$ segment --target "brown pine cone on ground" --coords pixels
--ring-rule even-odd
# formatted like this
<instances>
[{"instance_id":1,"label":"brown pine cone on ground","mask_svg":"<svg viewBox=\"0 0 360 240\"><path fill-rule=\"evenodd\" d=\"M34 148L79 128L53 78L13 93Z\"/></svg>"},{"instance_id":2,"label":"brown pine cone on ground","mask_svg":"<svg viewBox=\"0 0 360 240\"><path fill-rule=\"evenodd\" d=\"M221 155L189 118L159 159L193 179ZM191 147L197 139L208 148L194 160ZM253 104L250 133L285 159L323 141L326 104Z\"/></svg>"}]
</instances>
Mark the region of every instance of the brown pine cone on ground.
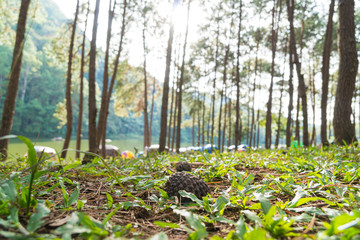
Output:
<instances>
[{"instance_id":1,"label":"brown pine cone on ground","mask_svg":"<svg viewBox=\"0 0 360 240\"><path fill-rule=\"evenodd\" d=\"M175 166L176 167L176 171L179 172L186 171L191 172L192 165L188 162L184 161L179 161L181 162L177 162Z\"/></svg>"},{"instance_id":2,"label":"brown pine cone on ground","mask_svg":"<svg viewBox=\"0 0 360 240\"><path fill-rule=\"evenodd\" d=\"M187 191L185 192L193 193L197 198L201 199L209 193L210 193L210 189L206 183L201 179L187 172L178 172L172 175L171 175L165 185L165 190L170 198L172 196L177 196L180 200L180 196L179 191L182 190ZM189 200L183 198L182 202Z\"/></svg>"}]
</instances>

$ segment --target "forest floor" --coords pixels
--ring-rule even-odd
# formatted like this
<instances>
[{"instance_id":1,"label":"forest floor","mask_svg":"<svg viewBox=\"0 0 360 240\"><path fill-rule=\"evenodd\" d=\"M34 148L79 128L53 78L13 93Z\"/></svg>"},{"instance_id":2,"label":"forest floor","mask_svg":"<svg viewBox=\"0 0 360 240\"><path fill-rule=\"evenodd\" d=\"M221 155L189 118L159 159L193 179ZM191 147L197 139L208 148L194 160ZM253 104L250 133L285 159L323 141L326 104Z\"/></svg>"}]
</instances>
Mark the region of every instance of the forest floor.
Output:
<instances>
[{"instance_id":1,"label":"forest floor","mask_svg":"<svg viewBox=\"0 0 360 240\"><path fill-rule=\"evenodd\" d=\"M31 176L24 161L0 164L0 239L38 238L53 239L57 238L68 239L108 238L139 239L328 239L358 239L360 235L360 186L359 149L348 147L334 147L324 150L298 148L287 151L251 151L240 153L205 154L197 153L186 155L164 155L132 159L123 159L119 158L104 160L97 158L85 165L81 165L80 160L69 163L61 163L51 160L42 163L34 177L31 201L27 200ZM193 193L181 192L181 196L193 199L191 203L183 204L173 197L169 198L164 187L170 176L176 171L174 165L178 161L186 161L192 164L192 174L204 180L212 192L199 200ZM28 201L30 206L29 213L25 214Z\"/></svg>"}]
</instances>

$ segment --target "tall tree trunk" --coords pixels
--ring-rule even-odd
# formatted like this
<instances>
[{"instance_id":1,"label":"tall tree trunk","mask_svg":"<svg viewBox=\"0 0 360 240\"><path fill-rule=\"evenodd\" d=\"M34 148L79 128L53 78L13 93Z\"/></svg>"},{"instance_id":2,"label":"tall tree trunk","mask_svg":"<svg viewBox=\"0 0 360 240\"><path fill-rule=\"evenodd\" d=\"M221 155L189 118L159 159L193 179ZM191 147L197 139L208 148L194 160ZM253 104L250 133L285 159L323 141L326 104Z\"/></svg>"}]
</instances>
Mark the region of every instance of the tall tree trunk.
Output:
<instances>
[{"instance_id":1,"label":"tall tree trunk","mask_svg":"<svg viewBox=\"0 0 360 240\"><path fill-rule=\"evenodd\" d=\"M170 117L168 127L168 145L170 148L171 144L170 146L171 140L171 131L173 115L174 103L175 87L175 75L174 73L173 85L171 95L170 112ZM176 109L176 104L175 107Z\"/></svg>"},{"instance_id":2,"label":"tall tree trunk","mask_svg":"<svg viewBox=\"0 0 360 240\"><path fill-rule=\"evenodd\" d=\"M305 147L309 146L308 120L307 106L306 85L305 87L304 77L302 73L301 72L301 63L298 56L296 48L296 44L294 26L293 22L294 12L295 5L294 0L287 0L288 18L290 26L290 48L294 57L292 64L296 63L295 64L299 82L299 96L301 97L303 116L303 143Z\"/></svg>"},{"instance_id":3,"label":"tall tree trunk","mask_svg":"<svg viewBox=\"0 0 360 240\"><path fill-rule=\"evenodd\" d=\"M220 11L218 11L217 20L217 24L216 41L215 60L214 72L213 87L212 104L212 108L211 127L211 145L212 147L214 143L214 139L215 121L214 123L215 117L215 104L216 88L216 84L217 72L218 64L219 46L220 27ZM221 1L220 3L220 8L221 6Z\"/></svg>"},{"instance_id":4,"label":"tall tree trunk","mask_svg":"<svg viewBox=\"0 0 360 240\"><path fill-rule=\"evenodd\" d=\"M221 147L222 145L222 149L224 152L225 141L226 135L227 119L227 101L226 92L227 94L226 89L226 85L225 87L225 98L224 113L224 121L222 135L222 142Z\"/></svg>"},{"instance_id":5,"label":"tall tree trunk","mask_svg":"<svg viewBox=\"0 0 360 240\"><path fill-rule=\"evenodd\" d=\"M96 42L97 36L98 22L99 10L100 0L96 0L96 4L94 16L91 46L90 50L89 71L89 93L88 97L89 113L89 122L88 126L89 130L89 151L94 153L98 153L97 137L96 126L96 117L97 113L96 104L96 93L95 82L96 74L95 76L96 68Z\"/></svg>"},{"instance_id":6,"label":"tall tree trunk","mask_svg":"<svg viewBox=\"0 0 360 240\"><path fill-rule=\"evenodd\" d=\"M198 124L198 129L197 134L198 138L198 142L197 146L200 146L201 136L201 125L200 116L201 108L200 93L198 88L198 105L197 110L198 118L197 116Z\"/></svg>"},{"instance_id":7,"label":"tall tree trunk","mask_svg":"<svg viewBox=\"0 0 360 240\"><path fill-rule=\"evenodd\" d=\"M339 144L348 144L356 141L355 133L350 119L352 111L351 106L353 94L355 87L355 83L358 67L358 59L356 47L354 16L354 0L338 0L338 7L339 20L338 27L338 43L339 65L338 81L336 93L333 124L335 133L335 141Z\"/></svg>"},{"instance_id":8,"label":"tall tree trunk","mask_svg":"<svg viewBox=\"0 0 360 240\"><path fill-rule=\"evenodd\" d=\"M151 105L150 116L149 133L149 144L151 147L152 137L152 127L154 107L155 93L155 87L156 81L154 78L153 85L152 98Z\"/></svg>"},{"instance_id":9,"label":"tall tree trunk","mask_svg":"<svg viewBox=\"0 0 360 240\"><path fill-rule=\"evenodd\" d=\"M260 115L260 109L258 109L257 112L257 148L259 148L259 144L260 132L260 123L259 119Z\"/></svg>"},{"instance_id":10,"label":"tall tree trunk","mask_svg":"<svg viewBox=\"0 0 360 240\"><path fill-rule=\"evenodd\" d=\"M272 112L272 101L273 83L275 67L275 59L277 46L278 36L279 25L282 7L282 0L278 2L280 8L277 14L276 8L277 10L277 1L275 0L273 1L272 18L272 33L271 37L272 49L272 55L271 72L271 76L269 92L269 98L267 104L266 124L265 135L265 148L268 149L271 147L271 132ZM278 15L277 22L276 24L275 22L276 14Z\"/></svg>"},{"instance_id":11,"label":"tall tree trunk","mask_svg":"<svg viewBox=\"0 0 360 240\"><path fill-rule=\"evenodd\" d=\"M63 147L63 150L61 154L61 158L65 159L66 158L67 150L65 149L68 149L71 138L73 124L72 103L71 91L72 75L72 64L73 52L75 35L78 16L79 10L79 0L77 0L76 10L73 24L71 38L69 51L68 62L67 74L66 87L66 107L67 115L66 134Z\"/></svg>"},{"instance_id":12,"label":"tall tree trunk","mask_svg":"<svg viewBox=\"0 0 360 240\"><path fill-rule=\"evenodd\" d=\"M81 58L80 77L80 81L79 102L79 109L78 116L76 140L76 150L78 150L75 154L75 158L80 158L80 152L78 152L81 148L81 135L82 131L83 111L83 102L84 96L83 98L84 90L84 80L83 82L84 76L85 55L85 46L86 34L88 18L90 6L89 0L88 2L85 23L81 48Z\"/></svg>"},{"instance_id":13,"label":"tall tree trunk","mask_svg":"<svg viewBox=\"0 0 360 240\"><path fill-rule=\"evenodd\" d=\"M240 61L239 63L240 55L240 45L241 41L242 13L242 0L240 0L239 15L239 22L237 38L237 52L236 71L236 112L235 131L235 149L237 149L237 148L240 143L240 139L241 139L239 126L240 118L240 66Z\"/></svg>"},{"instance_id":14,"label":"tall tree trunk","mask_svg":"<svg viewBox=\"0 0 360 240\"><path fill-rule=\"evenodd\" d=\"M224 151L223 150L223 148L221 146L221 131L222 113L222 104L223 100L224 90L226 87L227 70L227 66L229 54L229 50L230 48L229 43L226 47L225 52L224 64L223 77L223 88L221 92L220 101L219 119L219 123L218 128L219 126L218 133L218 144L220 152Z\"/></svg>"},{"instance_id":15,"label":"tall tree trunk","mask_svg":"<svg viewBox=\"0 0 360 240\"><path fill-rule=\"evenodd\" d=\"M192 146L195 146L195 114L194 114L190 117L192 117ZM179 151L178 149L177 151Z\"/></svg>"},{"instance_id":16,"label":"tall tree trunk","mask_svg":"<svg viewBox=\"0 0 360 240\"><path fill-rule=\"evenodd\" d=\"M326 31L324 43L323 53L322 66L322 86L321 109L321 141L323 146L327 146L329 144L327 138L327 106L329 78L329 68L331 52L332 39L333 25L333 19L335 0L331 0L329 11L328 21Z\"/></svg>"},{"instance_id":17,"label":"tall tree trunk","mask_svg":"<svg viewBox=\"0 0 360 240\"><path fill-rule=\"evenodd\" d=\"M106 43L106 47L104 64L103 83L102 95L101 102L97 132L97 146L99 146L105 131L105 122L107 112L106 105L108 91L109 71L109 58L110 42L112 34L112 25L114 17L114 12L116 4L116 0L115 1L113 7L112 4L112 0L109 1L108 16L108 25ZM106 150L105 145L102 144L101 153L105 158Z\"/></svg>"},{"instance_id":18,"label":"tall tree trunk","mask_svg":"<svg viewBox=\"0 0 360 240\"><path fill-rule=\"evenodd\" d=\"M205 96L206 96L205 93L204 93L202 105L202 143L200 144L204 145L205 143L205 99L206 101Z\"/></svg>"},{"instance_id":19,"label":"tall tree trunk","mask_svg":"<svg viewBox=\"0 0 360 240\"><path fill-rule=\"evenodd\" d=\"M300 144L300 123L299 119L300 105L300 97L298 94L297 99L296 113L295 128L295 140L297 140Z\"/></svg>"},{"instance_id":20,"label":"tall tree trunk","mask_svg":"<svg viewBox=\"0 0 360 240\"><path fill-rule=\"evenodd\" d=\"M0 129L0 137L10 134L12 127L15 110L16 99L18 88L21 69L23 52L25 41L26 23L28 10L31 0L22 0L17 24L16 36L10 73L9 74L9 82L4 103L3 108L2 115L2 119ZM0 140L0 160L4 160L7 158L8 140L8 139Z\"/></svg>"},{"instance_id":21,"label":"tall tree trunk","mask_svg":"<svg viewBox=\"0 0 360 240\"><path fill-rule=\"evenodd\" d=\"M228 137L227 145L230 146L232 143L232 118L231 120L232 115L231 111L232 105L231 98L229 98L228 109L228 118L229 124L228 122L229 126Z\"/></svg>"},{"instance_id":22,"label":"tall tree trunk","mask_svg":"<svg viewBox=\"0 0 360 240\"><path fill-rule=\"evenodd\" d=\"M278 114L277 125L276 138L275 143L275 147L277 150L279 143L280 135L281 125L281 121L282 103L283 98L284 84L284 75L283 73L282 79L280 85L280 104Z\"/></svg>"},{"instance_id":23,"label":"tall tree trunk","mask_svg":"<svg viewBox=\"0 0 360 240\"><path fill-rule=\"evenodd\" d=\"M103 146L105 146L106 133L107 125L107 120L109 112L108 110L110 105L110 102L117 73L120 56L122 51L125 34L125 30L127 17L127 9L128 7L127 0L123 0L123 5L122 22L120 36L120 41L117 53L115 58L114 69L111 79L109 88L106 95L106 99L105 103L106 103L104 107L105 113L103 116L103 122L104 126L102 128L102 136L101 141Z\"/></svg>"},{"instance_id":24,"label":"tall tree trunk","mask_svg":"<svg viewBox=\"0 0 360 240\"><path fill-rule=\"evenodd\" d=\"M260 38L257 38L256 49L256 55L255 62L254 73L253 90L252 88L253 95L251 111L251 120L250 135L249 146L252 147L253 137L253 132L255 121L255 101L256 83L257 74L258 64L258 54Z\"/></svg>"},{"instance_id":25,"label":"tall tree trunk","mask_svg":"<svg viewBox=\"0 0 360 240\"><path fill-rule=\"evenodd\" d=\"M186 27L184 44L183 47L183 55L181 69L180 82L179 80L178 104L177 124L176 143L176 150L179 154L179 150L181 142L181 132L182 112L182 90L184 81L185 63L186 50L188 34L189 17L190 13L190 8L191 0L188 0L187 17Z\"/></svg>"},{"instance_id":26,"label":"tall tree trunk","mask_svg":"<svg viewBox=\"0 0 360 240\"><path fill-rule=\"evenodd\" d=\"M163 89L162 105L161 110L161 117L159 145L159 151L162 152L165 150L167 125L167 117L168 105L169 83L170 68L171 62L172 48L174 32L173 15L178 4L179 0L174 0L170 26L168 44L167 48L166 65L165 75Z\"/></svg>"},{"instance_id":27,"label":"tall tree trunk","mask_svg":"<svg viewBox=\"0 0 360 240\"><path fill-rule=\"evenodd\" d=\"M312 132L311 143L309 144L316 146L316 127L315 123L316 115L316 107L315 109L316 103L315 101L316 99L315 79L315 65L314 68L311 70L310 68L309 75L312 77L310 78L311 92L312 107L313 115L313 127Z\"/></svg>"},{"instance_id":28,"label":"tall tree trunk","mask_svg":"<svg viewBox=\"0 0 360 240\"><path fill-rule=\"evenodd\" d=\"M143 47L143 52L144 50L143 57L144 57L143 61L144 67L143 65L144 83L144 107L143 111L144 117L144 149L150 146L149 141L150 143L149 136L149 132L148 113L148 100L147 93L148 89L147 84L147 59L146 36L146 11L144 10L143 15L143 27L142 31ZM146 5L146 1L144 7L144 9L145 9Z\"/></svg>"},{"instance_id":29,"label":"tall tree trunk","mask_svg":"<svg viewBox=\"0 0 360 240\"><path fill-rule=\"evenodd\" d=\"M293 55L292 50L289 46L289 69L290 67L289 74L289 96L288 113L286 129L286 145L289 149L291 143L292 131L291 127L292 121L293 100L293 63L292 65L293 59ZM290 43L290 38L289 41Z\"/></svg>"}]
</instances>

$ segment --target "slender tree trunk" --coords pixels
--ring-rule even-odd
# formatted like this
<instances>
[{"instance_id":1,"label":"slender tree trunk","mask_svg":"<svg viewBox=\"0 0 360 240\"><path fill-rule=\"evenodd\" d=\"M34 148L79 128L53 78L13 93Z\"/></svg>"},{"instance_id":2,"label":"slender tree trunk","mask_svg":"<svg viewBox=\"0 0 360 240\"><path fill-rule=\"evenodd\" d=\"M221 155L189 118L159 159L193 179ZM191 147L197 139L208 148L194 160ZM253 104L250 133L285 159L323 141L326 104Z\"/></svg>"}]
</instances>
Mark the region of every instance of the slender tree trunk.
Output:
<instances>
[{"instance_id":1,"label":"slender tree trunk","mask_svg":"<svg viewBox=\"0 0 360 240\"><path fill-rule=\"evenodd\" d=\"M232 118L231 120L232 114L231 112L232 108L231 110L232 105L231 98L229 98L228 109L228 119L229 123L227 124L229 124L228 139L227 145L230 146L232 143L232 120L231 122Z\"/></svg>"},{"instance_id":2,"label":"slender tree trunk","mask_svg":"<svg viewBox=\"0 0 360 240\"><path fill-rule=\"evenodd\" d=\"M277 7L277 3L276 0L273 1L272 18L272 34L271 38L272 48L272 57L271 72L271 76L269 92L269 98L267 104L266 124L265 137L265 148L268 149L271 147L271 132L272 112L272 101L273 83L275 67L275 59L277 46L278 36L279 25L282 7L282 0L279 1L279 9L278 14L277 11L276 12ZM276 15L277 13L278 15L277 22L276 24L275 21Z\"/></svg>"},{"instance_id":3,"label":"slender tree trunk","mask_svg":"<svg viewBox=\"0 0 360 240\"><path fill-rule=\"evenodd\" d=\"M150 118L149 131L149 146L151 146L152 138L152 130L153 114L154 107L155 93L155 89L156 81L154 78L153 85L152 97L151 108Z\"/></svg>"},{"instance_id":4,"label":"slender tree trunk","mask_svg":"<svg viewBox=\"0 0 360 240\"><path fill-rule=\"evenodd\" d=\"M352 111L351 106L353 94L355 87L355 83L358 67L358 59L356 47L354 16L354 0L338 0L338 13L339 17L338 30L338 43L339 65L338 81L336 93L333 124L334 124L335 141L339 144L349 144L357 140L356 138L353 126L350 119Z\"/></svg>"},{"instance_id":5,"label":"slender tree trunk","mask_svg":"<svg viewBox=\"0 0 360 240\"><path fill-rule=\"evenodd\" d=\"M294 60L293 58L295 64L299 82L299 97L300 95L302 101L303 121L303 143L305 147L309 146L308 120L307 106L306 85L305 87L304 77L302 73L301 72L301 63L298 56L296 48L296 44L294 27L293 22L294 11L295 5L294 0L287 0L288 18L290 26L290 48L292 51L294 58Z\"/></svg>"},{"instance_id":6,"label":"slender tree trunk","mask_svg":"<svg viewBox=\"0 0 360 240\"><path fill-rule=\"evenodd\" d=\"M312 132L311 143L309 144L316 146L316 127L315 123L316 115L316 108L315 110L316 103L315 101L316 99L315 79L315 65L313 70L310 69L310 71L309 75L311 76L310 80L311 88L311 97L312 103L313 119L313 127Z\"/></svg>"},{"instance_id":7,"label":"slender tree trunk","mask_svg":"<svg viewBox=\"0 0 360 240\"><path fill-rule=\"evenodd\" d=\"M258 62L258 56L259 44L260 38L257 39L256 48L256 56L255 60L254 75L253 88L252 92L253 92L252 96L253 95L251 111L252 118L251 119L250 135L249 146L252 147L253 137L253 132L255 121L255 108L254 110L255 105L255 101L256 83L257 74Z\"/></svg>"},{"instance_id":8,"label":"slender tree trunk","mask_svg":"<svg viewBox=\"0 0 360 240\"><path fill-rule=\"evenodd\" d=\"M123 4L122 23L120 35L120 41L117 53L115 58L114 69L111 79L109 88L107 92L106 97L107 97L105 102L106 104L104 108L105 110L104 119L103 121L104 125L102 135L101 143L104 147L105 145L106 136L107 122L107 118L108 118L110 102L116 77L117 75L118 66L123 46L123 43L125 35L125 31L127 16L127 9L128 7L127 0L123 0Z\"/></svg>"},{"instance_id":9,"label":"slender tree trunk","mask_svg":"<svg viewBox=\"0 0 360 240\"><path fill-rule=\"evenodd\" d=\"M291 127L292 121L293 100L293 63L292 65L293 60L293 56L292 51L289 46L289 65L290 69L289 74L289 96L288 113L286 129L286 145L289 149L291 143L292 131Z\"/></svg>"},{"instance_id":10,"label":"slender tree trunk","mask_svg":"<svg viewBox=\"0 0 360 240\"><path fill-rule=\"evenodd\" d=\"M226 47L225 52L224 64L223 77L223 88L221 92L220 101L219 119L219 123L218 128L219 126L218 133L218 143L220 152L224 151L223 150L223 148L221 146L221 131L222 113L222 105L224 92L224 88L226 88L227 69L228 58L229 56L229 50L230 48L229 43Z\"/></svg>"},{"instance_id":11,"label":"slender tree trunk","mask_svg":"<svg viewBox=\"0 0 360 240\"><path fill-rule=\"evenodd\" d=\"M260 109L258 109L257 112L257 148L259 148L259 144L260 132L260 123L259 119L260 115Z\"/></svg>"},{"instance_id":12,"label":"slender tree trunk","mask_svg":"<svg viewBox=\"0 0 360 240\"><path fill-rule=\"evenodd\" d=\"M239 22L237 40L237 52L236 71L236 112L235 131L235 148L236 150L239 144L240 144L240 140L241 138L239 126L240 118L240 61L239 63L240 55L240 45L241 41L242 13L242 0L240 0L239 15Z\"/></svg>"},{"instance_id":13,"label":"slender tree trunk","mask_svg":"<svg viewBox=\"0 0 360 240\"><path fill-rule=\"evenodd\" d=\"M300 144L300 124L299 120L300 104L300 97L298 94L297 99L296 113L295 128L295 140L297 140Z\"/></svg>"},{"instance_id":14,"label":"slender tree trunk","mask_svg":"<svg viewBox=\"0 0 360 240\"><path fill-rule=\"evenodd\" d=\"M192 146L195 146L195 114L193 114L192 119Z\"/></svg>"},{"instance_id":15,"label":"slender tree trunk","mask_svg":"<svg viewBox=\"0 0 360 240\"><path fill-rule=\"evenodd\" d=\"M170 146L171 140L171 130L173 114L174 104L175 87L175 75L174 73L173 85L171 95L170 112L170 116L168 128L168 145L170 148L171 144ZM176 104L175 107L176 109Z\"/></svg>"},{"instance_id":16,"label":"slender tree trunk","mask_svg":"<svg viewBox=\"0 0 360 240\"><path fill-rule=\"evenodd\" d=\"M327 107L329 76L329 69L331 50L332 41L333 23L333 19L335 0L331 0L329 11L328 21L326 31L324 43L323 53L322 66L322 86L321 109L321 141L323 146L327 146L329 144L327 138Z\"/></svg>"},{"instance_id":17,"label":"slender tree trunk","mask_svg":"<svg viewBox=\"0 0 360 240\"><path fill-rule=\"evenodd\" d=\"M188 0L187 17L186 29L183 50L183 55L181 68L181 72L179 84L179 93L178 91L179 96L178 105L177 124L176 143L176 150L179 154L179 150L181 143L181 132L182 112L182 90L184 81L185 63L186 50L188 34L189 17L191 0Z\"/></svg>"},{"instance_id":18,"label":"slender tree trunk","mask_svg":"<svg viewBox=\"0 0 360 240\"><path fill-rule=\"evenodd\" d=\"M227 102L226 91L226 85L225 87L225 98L224 113L224 121L222 134L223 138L222 136L222 142L221 147L222 145L222 149L224 152L225 141L226 135L227 119L227 104L226 100Z\"/></svg>"},{"instance_id":19,"label":"slender tree trunk","mask_svg":"<svg viewBox=\"0 0 360 240\"><path fill-rule=\"evenodd\" d=\"M65 149L68 149L71 138L73 124L72 103L71 91L72 75L72 64L73 52L75 35L78 16L79 10L79 0L77 0L76 10L73 25L70 44L68 60L67 76L66 85L66 107L67 115L66 134L63 147L63 150L61 154L61 158L65 159L66 158L67 150Z\"/></svg>"},{"instance_id":20,"label":"slender tree trunk","mask_svg":"<svg viewBox=\"0 0 360 240\"><path fill-rule=\"evenodd\" d=\"M93 27L92 34L92 38L90 51L89 70L89 93L88 97L89 111L89 125L88 123L89 131L89 151L94 153L98 153L97 137L96 124L96 117L97 113L96 104L96 93L95 82L96 74L95 76L96 68L96 44L97 36L98 22L99 10L100 0L97 0L95 9Z\"/></svg>"},{"instance_id":21,"label":"slender tree trunk","mask_svg":"<svg viewBox=\"0 0 360 240\"><path fill-rule=\"evenodd\" d=\"M79 101L79 109L78 116L77 131L76 150L80 151L81 147L81 135L82 131L83 111L83 103L84 95L83 97L84 91L84 80L83 82L84 76L85 55L85 46L86 34L88 18L89 11L90 7L90 3L88 1L87 5L88 4L86 15L85 25L83 35L82 45L81 56L80 78L80 82ZM80 152L76 152L75 154L75 158L80 158Z\"/></svg>"},{"instance_id":22,"label":"slender tree trunk","mask_svg":"<svg viewBox=\"0 0 360 240\"><path fill-rule=\"evenodd\" d=\"M147 84L147 59L146 36L146 13L144 10L143 17L143 27L142 31L143 47L144 55L143 53L144 61L143 59L144 68L143 66L144 78L144 111L143 109L144 115L144 149L150 146L149 141L150 143L149 137L150 139L149 132L148 113L148 100L147 93L148 89ZM144 7L145 8L146 6L146 2Z\"/></svg>"},{"instance_id":23,"label":"slender tree trunk","mask_svg":"<svg viewBox=\"0 0 360 240\"><path fill-rule=\"evenodd\" d=\"M104 64L103 83L102 95L101 102L97 132L97 146L99 147L100 143L105 133L105 124L106 116L108 109L106 108L107 102L106 104L108 92L109 70L109 56L110 44L112 29L112 25L114 17L114 12L116 4L116 0L115 1L113 7L112 4L112 0L109 1L108 16L108 27L107 32L106 47ZM101 144L102 145L101 152L102 156L105 157L106 151L105 144Z\"/></svg>"},{"instance_id":24,"label":"slender tree trunk","mask_svg":"<svg viewBox=\"0 0 360 240\"><path fill-rule=\"evenodd\" d=\"M170 25L169 36L168 44L167 49L166 66L164 83L163 88L163 95L162 99L161 116L160 136L159 143L159 151L162 152L165 150L167 125L167 118L168 104L169 82L170 68L171 62L172 48L174 32L173 15L178 4L179 0L174 0L172 13Z\"/></svg>"},{"instance_id":25,"label":"slender tree trunk","mask_svg":"<svg viewBox=\"0 0 360 240\"><path fill-rule=\"evenodd\" d=\"M277 150L279 143L280 135L281 125L281 121L282 103L283 98L284 84L284 75L283 73L282 79L280 83L280 104L278 114L277 125L276 138L275 143L275 147Z\"/></svg>"},{"instance_id":26,"label":"slender tree trunk","mask_svg":"<svg viewBox=\"0 0 360 240\"><path fill-rule=\"evenodd\" d=\"M216 41L215 60L214 72L213 87L212 104L212 108L211 127L211 146L213 146L214 142L214 137L215 121L214 123L215 117L215 104L216 88L216 84L217 72L218 64L219 46L220 27L220 19L219 14L220 16L220 12L219 10L216 20L217 18L217 24Z\"/></svg>"},{"instance_id":27,"label":"slender tree trunk","mask_svg":"<svg viewBox=\"0 0 360 240\"><path fill-rule=\"evenodd\" d=\"M9 82L3 107L2 118L0 129L0 137L10 134L12 127L15 110L16 99L18 88L21 69L23 52L25 41L26 23L28 10L31 0L22 0L17 24L16 36L10 73L9 76ZM8 139L0 140L0 160L4 160L7 158L8 140Z\"/></svg>"},{"instance_id":28,"label":"slender tree trunk","mask_svg":"<svg viewBox=\"0 0 360 240\"><path fill-rule=\"evenodd\" d=\"M200 116L201 108L200 93L198 88L198 105L197 110L198 118L197 116L198 124L198 129L197 134L198 138L198 142L197 146L200 146L201 134L201 125Z\"/></svg>"},{"instance_id":29,"label":"slender tree trunk","mask_svg":"<svg viewBox=\"0 0 360 240\"><path fill-rule=\"evenodd\" d=\"M206 101L205 97L205 93L204 93L202 105L202 143L200 144L204 145L205 143L205 99Z\"/></svg>"}]
</instances>

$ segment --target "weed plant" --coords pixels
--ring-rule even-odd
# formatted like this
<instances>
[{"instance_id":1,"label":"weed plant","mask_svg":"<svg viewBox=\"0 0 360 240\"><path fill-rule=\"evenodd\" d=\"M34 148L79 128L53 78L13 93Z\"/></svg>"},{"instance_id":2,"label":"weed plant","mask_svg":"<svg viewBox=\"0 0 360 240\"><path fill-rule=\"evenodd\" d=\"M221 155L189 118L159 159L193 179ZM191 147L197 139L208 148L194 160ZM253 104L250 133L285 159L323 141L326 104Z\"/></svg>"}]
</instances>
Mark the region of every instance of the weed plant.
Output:
<instances>
[{"instance_id":1,"label":"weed plant","mask_svg":"<svg viewBox=\"0 0 360 240\"><path fill-rule=\"evenodd\" d=\"M49 158L37 157L32 143L24 137L18 137L28 146L28 157L0 163L0 237L11 239L198 239L360 239L360 170L359 165L360 149L352 146L339 147L333 146L324 149L308 148L290 149L286 151L268 150L251 151L240 153L196 153L184 155L162 155L132 159L113 158L104 159L97 155L91 163L82 166L80 159L55 161ZM187 161L193 164L193 174L204 179L211 189L211 193L199 200L193 193L180 191L180 196L192 199L191 203L183 204L173 197L169 198L164 189L165 181L175 172L174 163L179 161Z\"/></svg>"}]
</instances>

